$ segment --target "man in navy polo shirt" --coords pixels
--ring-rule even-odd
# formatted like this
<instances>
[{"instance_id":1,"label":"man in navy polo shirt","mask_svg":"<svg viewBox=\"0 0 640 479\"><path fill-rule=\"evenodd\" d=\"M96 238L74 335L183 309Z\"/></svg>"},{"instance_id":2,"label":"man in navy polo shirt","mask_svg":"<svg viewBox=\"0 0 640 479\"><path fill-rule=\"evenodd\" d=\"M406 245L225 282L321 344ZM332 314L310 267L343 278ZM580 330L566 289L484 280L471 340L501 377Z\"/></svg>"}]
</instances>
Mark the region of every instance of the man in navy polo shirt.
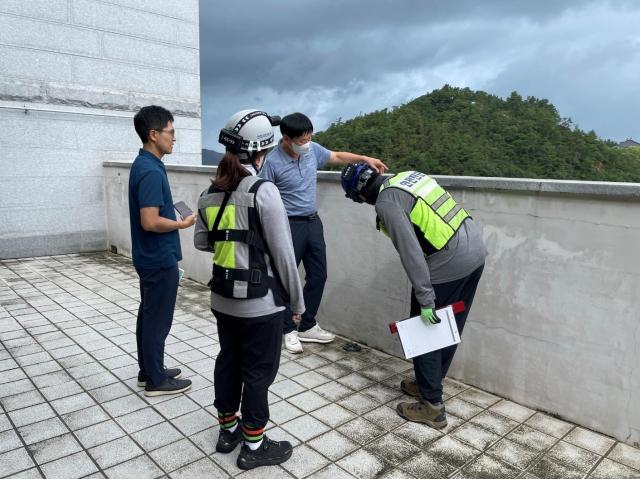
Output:
<instances>
[{"instance_id":1,"label":"man in navy polo shirt","mask_svg":"<svg viewBox=\"0 0 640 479\"><path fill-rule=\"evenodd\" d=\"M138 385L145 386L145 396L155 396L182 392L191 388L191 380L180 380L181 370L164 368L164 348L166 338L171 328L179 280L178 263L182 258L178 230L192 226L196 220L195 214L176 220L171 192L165 168L161 160L165 154L171 154L175 140L174 118L168 110L158 106L145 106L134 116L134 127L144 145L132 165L129 181L129 206L133 262L140 279L141 302L138 313L136 332L139 368Z\"/></svg>"},{"instance_id":2,"label":"man in navy polo shirt","mask_svg":"<svg viewBox=\"0 0 640 479\"><path fill-rule=\"evenodd\" d=\"M303 113L293 113L282 118L280 125L282 139L279 145L267 155L264 166L260 172L260 176L273 182L279 189L289 220L297 265L302 261L306 273L305 284L303 292L306 308L297 330L290 309L285 316L285 323L283 328L285 348L292 353L301 353L303 349L300 341L306 342L329 343L335 339L334 335L322 329L317 323L315 318L321 302L327 275L326 252L322 223L317 213L317 171L327 164L334 165L363 162L367 163L380 173L384 173L387 168L385 164L378 159L348 152L337 152L331 151L312 141L313 126L311 120Z\"/></svg>"}]
</instances>

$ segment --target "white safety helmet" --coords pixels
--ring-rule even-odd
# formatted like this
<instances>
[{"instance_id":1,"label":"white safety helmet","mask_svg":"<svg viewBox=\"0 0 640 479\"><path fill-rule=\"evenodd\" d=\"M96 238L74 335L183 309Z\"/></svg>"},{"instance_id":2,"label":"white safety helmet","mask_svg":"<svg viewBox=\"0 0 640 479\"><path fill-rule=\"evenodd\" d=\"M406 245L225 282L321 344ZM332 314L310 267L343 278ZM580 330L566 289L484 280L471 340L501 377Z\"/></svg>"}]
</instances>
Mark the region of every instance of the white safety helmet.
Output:
<instances>
[{"instance_id":1,"label":"white safety helmet","mask_svg":"<svg viewBox=\"0 0 640 479\"><path fill-rule=\"evenodd\" d=\"M239 155L243 160L250 159L254 153L275 147L275 140L273 127L279 125L280 121L280 117L269 115L263 111L252 109L247 109L235 113L227 122L224 127L220 132L218 141L225 146L227 150Z\"/></svg>"}]
</instances>

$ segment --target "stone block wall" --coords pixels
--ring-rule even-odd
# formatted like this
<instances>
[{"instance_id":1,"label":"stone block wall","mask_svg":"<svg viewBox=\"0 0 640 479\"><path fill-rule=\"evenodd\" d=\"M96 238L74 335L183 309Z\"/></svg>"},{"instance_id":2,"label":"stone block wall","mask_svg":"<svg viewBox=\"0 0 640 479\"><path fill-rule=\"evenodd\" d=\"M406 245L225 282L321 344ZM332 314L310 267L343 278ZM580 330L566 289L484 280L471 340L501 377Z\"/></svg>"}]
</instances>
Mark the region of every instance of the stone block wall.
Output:
<instances>
[{"instance_id":1,"label":"stone block wall","mask_svg":"<svg viewBox=\"0 0 640 479\"><path fill-rule=\"evenodd\" d=\"M173 111L176 118L177 140L174 154L166 158L166 163L199 165L201 161L198 0L130 0L3 0L0 4L0 126L4 138L0 146L0 258L22 257L105 249L107 245L102 161L133 159L140 145L132 124L133 114L143 105L159 104Z\"/></svg>"}]
</instances>

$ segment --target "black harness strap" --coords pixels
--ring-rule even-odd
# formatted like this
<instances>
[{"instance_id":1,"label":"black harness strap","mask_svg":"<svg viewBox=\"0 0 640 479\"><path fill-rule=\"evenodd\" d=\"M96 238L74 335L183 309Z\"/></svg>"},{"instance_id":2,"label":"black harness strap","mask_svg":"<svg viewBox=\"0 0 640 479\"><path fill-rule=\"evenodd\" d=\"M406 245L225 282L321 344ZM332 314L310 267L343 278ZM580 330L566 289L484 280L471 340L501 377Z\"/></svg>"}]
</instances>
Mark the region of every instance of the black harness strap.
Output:
<instances>
[{"instance_id":1,"label":"black harness strap","mask_svg":"<svg viewBox=\"0 0 640 479\"><path fill-rule=\"evenodd\" d=\"M226 241L243 242L251 246L254 246L263 252L266 252L266 246L263 239L250 230L234 230L228 229L226 230L210 231L208 236L210 244L216 241Z\"/></svg>"},{"instance_id":2,"label":"black harness strap","mask_svg":"<svg viewBox=\"0 0 640 479\"><path fill-rule=\"evenodd\" d=\"M223 215L223 213L231 196L231 193L227 191L221 204L220 208L216 217L214 221L213 227L208 236L209 240L210 247L214 249L214 242L211 241L211 233L215 234L218 232L218 228Z\"/></svg>"}]
</instances>

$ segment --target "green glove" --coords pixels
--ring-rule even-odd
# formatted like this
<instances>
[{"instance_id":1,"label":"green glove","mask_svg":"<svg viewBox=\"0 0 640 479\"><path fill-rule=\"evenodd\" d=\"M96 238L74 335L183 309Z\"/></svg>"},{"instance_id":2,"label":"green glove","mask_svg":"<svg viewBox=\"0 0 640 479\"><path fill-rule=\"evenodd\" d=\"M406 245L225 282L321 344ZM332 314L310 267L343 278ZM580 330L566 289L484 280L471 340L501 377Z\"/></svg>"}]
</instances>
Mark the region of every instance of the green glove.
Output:
<instances>
[{"instance_id":1,"label":"green glove","mask_svg":"<svg viewBox=\"0 0 640 479\"><path fill-rule=\"evenodd\" d=\"M421 318L423 322L427 325L431 325L440 323L441 321L436 315L433 309L431 308L421 308Z\"/></svg>"}]
</instances>

